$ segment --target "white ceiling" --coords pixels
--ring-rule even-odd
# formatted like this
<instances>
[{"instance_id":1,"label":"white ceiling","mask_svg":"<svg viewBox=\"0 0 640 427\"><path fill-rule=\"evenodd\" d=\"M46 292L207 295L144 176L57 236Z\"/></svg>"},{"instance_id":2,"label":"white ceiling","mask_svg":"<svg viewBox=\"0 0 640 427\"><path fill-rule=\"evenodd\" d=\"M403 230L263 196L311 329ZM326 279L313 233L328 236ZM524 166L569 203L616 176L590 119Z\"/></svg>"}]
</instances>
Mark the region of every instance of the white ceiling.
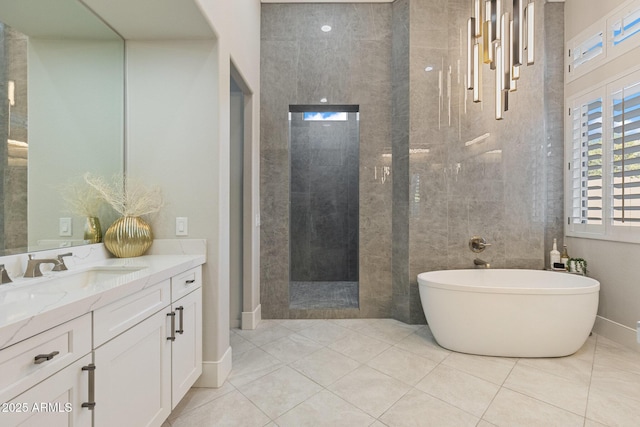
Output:
<instances>
[{"instance_id":1,"label":"white ceiling","mask_svg":"<svg viewBox=\"0 0 640 427\"><path fill-rule=\"evenodd\" d=\"M390 3L396 0L261 0L261 3Z\"/></svg>"},{"instance_id":2,"label":"white ceiling","mask_svg":"<svg viewBox=\"0 0 640 427\"><path fill-rule=\"evenodd\" d=\"M261 0L261 3L390 3L396 0ZM546 0L549 2L563 2L566 0Z\"/></svg>"},{"instance_id":3,"label":"white ceiling","mask_svg":"<svg viewBox=\"0 0 640 427\"><path fill-rule=\"evenodd\" d=\"M86 5L104 19L116 31L125 39L141 40L154 39L210 39L215 37L211 27L194 1L178 0L82 0Z\"/></svg>"}]
</instances>

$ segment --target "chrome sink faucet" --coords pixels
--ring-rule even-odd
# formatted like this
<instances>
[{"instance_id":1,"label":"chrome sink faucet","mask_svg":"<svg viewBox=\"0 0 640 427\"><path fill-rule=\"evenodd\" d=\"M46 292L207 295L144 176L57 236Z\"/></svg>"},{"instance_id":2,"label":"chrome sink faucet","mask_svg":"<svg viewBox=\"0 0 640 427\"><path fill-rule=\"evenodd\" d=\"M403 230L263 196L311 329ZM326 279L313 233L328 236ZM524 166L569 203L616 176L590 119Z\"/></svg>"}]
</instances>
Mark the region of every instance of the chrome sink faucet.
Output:
<instances>
[{"instance_id":1,"label":"chrome sink faucet","mask_svg":"<svg viewBox=\"0 0 640 427\"><path fill-rule=\"evenodd\" d=\"M64 257L69 257L73 255L70 251L67 253L58 255L57 258L58 263L53 267L52 271L64 271L69 270L64 262Z\"/></svg>"},{"instance_id":2,"label":"chrome sink faucet","mask_svg":"<svg viewBox=\"0 0 640 427\"><path fill-rule=\"evenodd\" d=\"M0 264L0 284L4 284L11 283L12 281L9 276L4 264Z\"/></svg>"},{"instance_id":3,"label":"chrome sink faucet","mask_svg":"<svg viewBox=\"0 0 640 427\"><path fill-rule=\"evenodd\" d=\"M27 266L24 275L25 278L39 277L43 275L40 269L40 265L46 263L50 264L54 264L54 267L63 262L62 260L56 259L34 259L33 255L29 254L28 259Z\"/></svg>"}]
</instances>

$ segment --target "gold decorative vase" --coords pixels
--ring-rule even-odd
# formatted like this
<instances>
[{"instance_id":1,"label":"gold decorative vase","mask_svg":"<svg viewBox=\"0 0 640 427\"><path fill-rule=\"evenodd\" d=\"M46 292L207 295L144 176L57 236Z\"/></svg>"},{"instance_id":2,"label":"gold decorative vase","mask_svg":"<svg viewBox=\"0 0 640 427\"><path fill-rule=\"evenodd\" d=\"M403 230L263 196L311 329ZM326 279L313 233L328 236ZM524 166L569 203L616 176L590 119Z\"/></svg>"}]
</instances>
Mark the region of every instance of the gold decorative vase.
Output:
<instances>
[{"instance_id":1,"label":"gold decorative vase","mask_svg":"<svg viewBox=\"0 0 640 427\"><path fill-rule=\"evenodd\" d=\"M85 225L84 234L84 240L90 243L100 243L102 240L102 232L100 223L98 217L92 217L88 217Z\"/></svg>"},{"instance_id":2,"label":"gold decorative vase","mask_svg":"<svg viewBox=\"0 0 640 427\"><path fill-rule=\"evenodd\" d=\"M115 256L120 258L135 257L143 255L148 250L151 245L153 240L153 236L150 225L139 217L133 216L125 216L118 219L109 227L104 236L104 243L107 249Z\"/></svg>"}]
</instances>

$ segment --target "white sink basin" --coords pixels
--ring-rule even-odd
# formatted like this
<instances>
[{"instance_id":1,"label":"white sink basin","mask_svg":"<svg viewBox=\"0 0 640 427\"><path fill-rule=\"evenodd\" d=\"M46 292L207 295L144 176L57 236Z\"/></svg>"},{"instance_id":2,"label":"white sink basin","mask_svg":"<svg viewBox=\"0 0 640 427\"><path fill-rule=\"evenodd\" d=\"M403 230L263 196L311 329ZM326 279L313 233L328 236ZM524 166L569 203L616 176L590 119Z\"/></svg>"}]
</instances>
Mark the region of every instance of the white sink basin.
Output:
<instances>
[{"instance_id":1,"label":"white sink basin","mask_svg":"<svg viewBox=\"0 0 640 427\"><path fill-rule=\"evenodd\" d=\"M0 305L11 303L19 304L37 299L50 298L54 295L72 292L92 291L98 286L107 285L112 286L117 284L117 280L129 274L147 268L143 266L98 266L78 271L72 270L56 273L37 279L21 279L11 284L0 287Z\"/></svg>"},{"instance_id":2,"label":"white sink basin","mask_svg":"<svg viewBox=\"0 0 640 427\"><path fill-rule=\"evenodd\" d=\"M76 272L70 270L63 276L58 277L54 276L42 283L39 287L50 289L52 292L80 290L98 285L104 282L111 281L140 270L146 267L142 266L100 266Z\"/></svg>"}]
</instances>

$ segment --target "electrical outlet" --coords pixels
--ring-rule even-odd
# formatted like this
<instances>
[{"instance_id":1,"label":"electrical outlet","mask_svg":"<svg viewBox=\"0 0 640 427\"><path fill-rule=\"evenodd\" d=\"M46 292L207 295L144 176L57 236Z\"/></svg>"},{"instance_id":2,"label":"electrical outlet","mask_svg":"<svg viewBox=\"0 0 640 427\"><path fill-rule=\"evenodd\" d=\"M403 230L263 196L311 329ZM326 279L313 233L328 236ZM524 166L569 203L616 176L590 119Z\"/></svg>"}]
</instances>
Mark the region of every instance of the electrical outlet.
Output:
<instances>
[{"instance_id":1,"label":"electrical outlet","mask_svg":"<svg viewBox=\"0 0 640 427\"><path fill-rule=\"evenodd\" d=\"M62 237L68 237L72 236L72 218L66 217L64 218L59 218L59 236Z\"/></svg>"},{"instance_id":2,"label":"electrical outlet","mask_svg":"<svg viewBox=\"0 0 640 427\"><path fill-rule=\"evenodd\" d=\"M188 234L188 218L186 217L176 217L176 236L187 236Z\"/></svg>"}]
</instances>

